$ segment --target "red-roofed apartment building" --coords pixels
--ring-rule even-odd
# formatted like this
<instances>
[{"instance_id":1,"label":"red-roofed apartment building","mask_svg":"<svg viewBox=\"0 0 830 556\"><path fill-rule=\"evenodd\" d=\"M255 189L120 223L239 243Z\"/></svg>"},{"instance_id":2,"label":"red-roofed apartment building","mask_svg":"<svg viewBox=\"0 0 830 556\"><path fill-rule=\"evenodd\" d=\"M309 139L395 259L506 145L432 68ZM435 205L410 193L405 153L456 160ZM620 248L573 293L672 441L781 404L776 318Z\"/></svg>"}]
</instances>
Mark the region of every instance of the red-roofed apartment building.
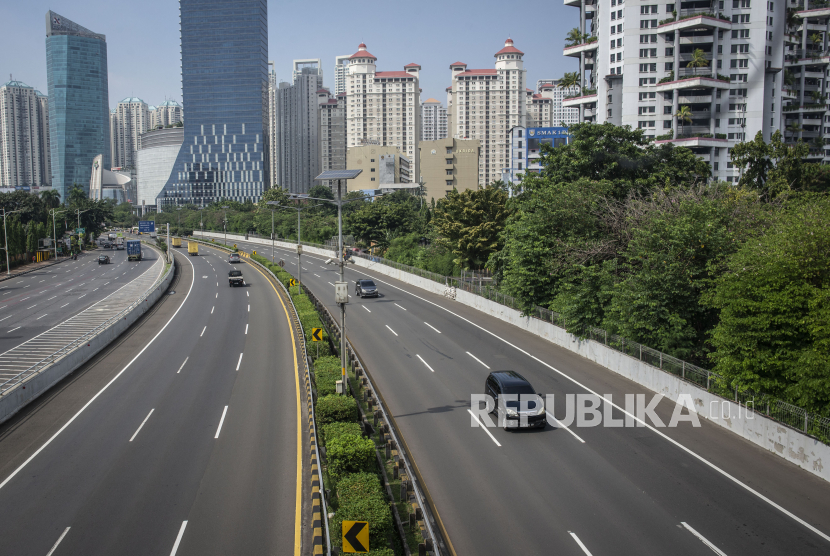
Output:
<instances>
[{"instance_id":1,"label":"red-roofed apartment building","mask_svg":"<svg viewBox=\"0 0 830 556\"><path fill-rule=\"evenodd\" d=\"M527 108L526 99L526 75L522 59L524 53L514 47L512 39L507 39L504 48L494 54L495 60L495 69L468 69L466 64L458 62L451 65L452 85L448 92L448 122L449 136L456 139L478 139L481 145L479 161L479 185L483 186L501 178L503 168L509 165L509 151L508 132L512 127L526 125Z\"/></svg>"},{"instance_id":2,"label":"red-roofed apartment building","mask_svg":"<svg viewBox=\"0 0 830 556\"><path fill-rule=\"evenodd\" d=\"M366 45L361 43L357 52L350 57L346 82L346 124L347 144L349 148L372 144L397 147L413 164L411 179L417 182L419 174L418 147L421 125L419 79L420 65L412 63L404 66L403 71L376 71L376 56L368 52Z\"/></svg>"}]
</instances>

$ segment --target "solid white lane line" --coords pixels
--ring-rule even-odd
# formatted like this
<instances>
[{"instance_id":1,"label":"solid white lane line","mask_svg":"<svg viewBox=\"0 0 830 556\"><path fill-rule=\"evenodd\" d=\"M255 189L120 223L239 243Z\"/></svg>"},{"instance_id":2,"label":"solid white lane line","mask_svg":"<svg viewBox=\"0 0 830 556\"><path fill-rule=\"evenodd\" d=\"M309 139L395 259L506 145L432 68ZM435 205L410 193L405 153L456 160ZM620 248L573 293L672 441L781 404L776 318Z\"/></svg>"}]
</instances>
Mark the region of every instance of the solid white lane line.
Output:
<instances>
[{"instance_id":1,"label":"solid white lane line","mask_svg":"<svg viewBox=\"0 0 830 556\"><path fill-rule=\"evenodd\" d=\"M405 311L406 311L408 310L398 304L397 303L393 303L400 308Z\"/></svg>"},{"instance_id":2,"label":"solid white lane line","mask_svg":"<svg viewBox=\"0 0 830 556\"><path fill-rule=\"evenodd\" d=\"M221 430L226 414L228 407L229 406L225 406L221 417L219 425L214 438L218 440Z\"/></svg>"},{"instance_id":3,"label":"solid white lane line","mask_svg":"<svg viewBox=\"0 0 830 556\"><path fill-rule=\"evenodd\" d=\"M11 317L12 316L14 315L10 315L1 319L0 320L1 321L5 320Z\"/></svg>"},{"instance_id":4,"label":"solid white lane line","mask_svg":"<svg viewBox=\"0 0 830 556\"><path fill-rule=\"evenodd\" d=\"M211 310L211 314L213 314L215 307L214 305Z\"/></svg>"},{"instance_id":5,"label":"solid white lane line","mask_svg":"<svg viewBox=\"0 0 830 556\"><path fill-rule=\"evenodd\" d=\"M203 330L200 335L201 338L206 330L206 325L203 329Z\"/></svg>"},{"instance_id":6,"label":"solid white lane line","mask_svg":"<svg viewBox=\"0 0 830 556\"><path fill-rule=\"evenodd\" d=\"M239 371L241 363L243 357L243 353L240 353L239 359L236 367L236 371Z\"/></svg>"},{"instance_id":7,"label":"solid white lane line","mask_svg":"<svg viewBox=\"0 0 830 556\"><path fill-rule=\"evenodd\" d=\"M189 358L189 355L184 361L180 367L177 372L178 375L183 368L187 362Z\"/></svg>"},{"instance_id":8,"label":"solid white lane line","mask_svg":"<svg viewBox=\"0 0 830 556\"><path fill-rule=\"evenodd\" d=\"M69 303L66 304L60 307L61 308L63 308L69 305Z\"/></svg>"},{"instance_id":9,"label":"solid white lane line","mask_svg":"<svg viewBox=\"0 0 830 556\"><path fill-rule=\"evenodd\" d=\"M8 333L12 332L22 327L19 327L21 326L14 328L8 331ZM0 486L2 486L1 484Z\"/></svg>"},{"instance_id":10,"label":"solid white lane line","mask_svg":"<svg viewBox=\"0 0 830 556\"><path fill-rule=\"evenodd\" d=\"M384 325L397 337L398 335L392 328L387 325Z\"/></svg>"},{"instance_id":11,"label":"solid white lane line","mask_svg":"<svg viewBox=\"0 0 830 556\"><path fill-rule=\"evenodd\" d=\"M245 335L247 335L248 331L248 326L250 325L246 324Z\"/></svg>"},{"instance_id":12,"label":"solid white lane line","mask_svg":"<svg viewBox=\"0 0 830 556\"><path fill-rule=\"evenodd\" d=\"M418 357L430 371L434 373L435 372L433 368L427 363L426 362L420 355L416 354L416 357Z\"/></svg>"},{"instance_id":13,"label":"solid white lane line","mask_svg":"<svg viewBox=\"0 0 830 556\"><path fill-rule=\"evenodd\" d=\"M154 411L154 407L145 418L130 439L129 442L132 442Z\"/></svg>"},{"instance_id":14,"label":"solid white lane line","mask_svg":"<svg viewBox=\"0 0 830 556\"><path fill-rule=\"evenodd\" d=\"M680 522L683 526L700 540L705 545L709 548L716 554L720 556L726 556L726 554L718 548L712 543L693 528L685 522Z\"/></svg>"},{"instance_id":15,"label":"solid white lane line","mask_svg":"<svg viewBox=\"0 0 830 556\"><path fill-rule=\"evenodd\" d=\"M69 531L71 527L67 527L60 536L47 554L46 556L52 556L57 548L58 546L67 534Z\"/></svg>"},{"instance_id":16,"label":"solid white lane line","mask_svg":"<svg viewBox=\"0 0 830 556\"><path fill-rule=\"evenodd\" d=\"M484 363L483 362L468 351L466 353L482 365L489 370L490 368L489 366Z\"/></svg>"},{"instance_id":17,"label":"solid white lane line","mask_svg":"<svg viewBox=\"0 0 830 556\"><path fill-rule=\"evenodd\" d=\"M592 556L591 553L578 537L574 532L568 531L568 532L587 556Z\"/></svg>"},{"instance_id":18,"label":"solid white lane line","mask_svg":"<svg viewBox=\"0 0 830 556\"><path fill-rule=\"evenodd\" d=\"M497 446L501 447L501 444L499 443L488 429L471 410L472 409L467 409L468 413L477 421L479 425L488 435L491 439Z\"/></svg>"},{"instance_id":19,"label":"solid white lane line","mask_svg":"<svg viewBox=\"0 0 830 556\"><path fill-rule=\"evenodd\" d=\"M568 427L563 424L557 419L556 419L554 415L547 411L546 410L546 415L551 419L556 422L559 427L563 428L576 438L576 439L582 443L586 442L581 438Z\"/></svg>"},{"instance_id":20,"label":"solid white lane line","mask_svg":"<svg viewBox=\"0 0 830 556\"><path fill-rule=\"evenodd\" d=\"M425 324L431 328L435 331L440 334L441 333L438 329L426 322L423 323Z\"/></svg>"},{"instance_id":21,"label":"solid white lane line","mask_svg":"<svg viewBox=\"0 0 830 556\"><path fill-rule=\"evenodd\" d=\"M830 543L830 536L767 497L679 442L670 437L644 420L629 412L617 404L606 400L609 404L675 446L714 471L718 473L819 536ZM551 365L527 351L501 337L484 327L436 303L386 281L375 278L378 282L386 284L425 302L452 315L474 327L488 334L553 371L569 381L595 396L605 398L595 391L564 372Z\"/></svg>"},{"instance_id":22,"label":"solid white lane line","mask_svg":"<svg viewBox=\"0 0 830 556\"><path fill-rule=\"evenodd\" d=\"M42 315L42 316L37 318L36 320L40 320L40 319L45 317L46 316L48 315L46 314Z\"/></svg>"},{"instance_id":23,"label":"solid white lane line","mask_svg":"<svg viewBox=\"0 0 830 556\"><path fill-rule=\"evenodd\" d=\"M179 531L173 547L171 551L170 556L175 556L184 533L186 527L188 522L186 519L182 524Z\"/></svg>"},{"instance_id":24,"label":"solid white lane line","mask_svg":"<svg viewBox=\"0 0 830 556\"><path fill-rule=\"evenodd\" d=\"M371 309L370 311L365 305L361 305L361 307L362 307L367 311L371 313Z\"/></svg>"}]
</instances>

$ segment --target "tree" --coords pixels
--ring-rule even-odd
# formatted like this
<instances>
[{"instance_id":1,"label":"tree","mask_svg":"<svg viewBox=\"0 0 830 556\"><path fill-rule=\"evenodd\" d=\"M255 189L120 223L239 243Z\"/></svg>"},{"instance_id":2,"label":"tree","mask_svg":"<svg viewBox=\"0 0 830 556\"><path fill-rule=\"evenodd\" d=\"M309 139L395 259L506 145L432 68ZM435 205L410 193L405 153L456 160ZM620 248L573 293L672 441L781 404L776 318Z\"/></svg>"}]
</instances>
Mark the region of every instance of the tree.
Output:
<instances>
[{"instance_id":1,"label":"tree","mask_svg":"<svg viewBox=\"0 0 830 556\"><path fill-rule=\"evenodd\" d=\"M704 51L698 48L693 51L692 56L686 67L690 68L709 67L709 62Z\"/></svg>"},{"instance_id":2,"label":"tree","mask_svg":"<svg viewBox=\"0 0 830 556\"><path fill-rule=\"evenodd\" d=\"M691 108L687 105L682 105L675 116L680 123L682 133L684 123L688 123L691 124L693 115Z\"/></svg>"},{"instance_id":3,"label":"tree","mask_svg":"<svg viewBox=\"0 0 830 556\"><path fill-rule=\"evenodd\" d=\"M566 46L574 46L582 43L585 39L586 35L577 28L573 28L567 33L565 38L566 42Z\"/></svg>"},{"instance_id":4,"label":"tree","mask_svg":"<svg viewBox=\"0 0 830 556\"><path fill-rule=\"evenodd\" d=\"M578 72L567 72L558 82L557 87L567 89L580 86L580 80Z\"/></svg>"},{"instance_id":5,"label":"tree","mask_svg":"<svg viewBox=\"0 0 830 556\"><path fill-rule=\"evenodd\" d=\"M801 141L792 146L784 143L780 132L776 131L771 137L769 143L765 142L762 133L758 132L752 141L737 144L730 152L730 157L734 164L743 170L739 185L759 191L765 198L773 198L784 191L802 189L806 169L813 165L802 160L809 153L809 147ZM818 175L811 170L812 177Z\"/></svg>"},{"instance_id":6,"label":"tree","mask_svg":"<svg viewBox=\"0 0 830 556\"><path fill-rule=\"evenodd\" d=\"M481 269L486 263L491 254L500 250L502 246L501 233L508 215L507 205L508 195L501 183L493 183L480 190L466 190L460 193L456 190L449 192L446 199L440 200L437 204L433 224L440 237L439 242L444 245L456 256L455 263L465 269Z\"/></svg>"},{"instance_id":7,"label":"tree","mask_svg":"<svg viewBox=\"0 0 830 556\"><path fill-rule=\"evenodd\" d=\"M60 206L60 194L57 190L51 189L40 193L41 200L42 200L46 208L49 209L56 208Z\"/></svg>"}]
</instances>

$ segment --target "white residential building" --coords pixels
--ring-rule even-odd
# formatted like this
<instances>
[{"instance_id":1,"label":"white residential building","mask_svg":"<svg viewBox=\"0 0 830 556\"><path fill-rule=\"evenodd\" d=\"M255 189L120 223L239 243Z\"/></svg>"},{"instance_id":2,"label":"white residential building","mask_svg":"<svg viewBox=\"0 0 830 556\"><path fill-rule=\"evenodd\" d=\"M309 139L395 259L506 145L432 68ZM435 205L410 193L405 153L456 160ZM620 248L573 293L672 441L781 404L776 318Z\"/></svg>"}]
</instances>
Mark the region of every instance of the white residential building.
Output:
<instances>
[{"instance_id":1,"label":"white residential building","mask_svg":"<svg viewBox=\"0 0 830 556\"><path fill-rule=\"evenodd\" d=\"M397 147L408 160L414 162L410 175L415 182L420 178L418 148L421 123L419 77L420 65L412 63L404 66L404 71L388 71L380 72L376 70L376 57L367 51L366 45L361 42L357 52L350 57L346 87L347 105L346 128L348 148L371 144Z\"/></svg>"},{"instance_id":2,"label":"white residential building","mask_svg":"<svg viewBox=\"0 0 830 556\"><path fill-rule=\"evenodd\" d=\"M590 36L584 43L564 48L564 55L579 58L583 93L563 101L563 106L578 108L580 121L607 122L643 129L647 136L689 147L711 165L713 177L730 181L737 179L737 172L728 161L728 152L739 140L752 139L759 130L767 141L772 133L782 127L782 104L794 97L783 95L786 11L790 7L800 11L798 17L809 21L786 46L793 61L786 64L788 70L802 77L795 88L803 105L805 93L826 89L827 8L807 11L808 6L790 1L728 0L651 4L613 0L565 0L565 4L579 8L579 28ZM798 133L803 137L820 138L825 101L819 110L800 108L792 110L800 123L818 113L817 124ZM692 113L681 121L675 115L686 105ZM821 46L807 41L815 33L819 34Z\"/></svg>"},{"instance_id":3,"label":"white residential building","mask_svg":"<svg viewBox=\"0 0 830 556\"><path fill-rule=\"evenodd\" d=\"M150 116L150 125L149 129L155 129L161 127L171 126L183 121L183 109L180 103L174 100L166 100L156 107L150 105L148 109Z\"/></svg>"},{"instance_id":4,"label":"white residential building","mask_svg":"<svg viewBox=\"0 0 830 556\"><path fill-rule=\"evenodd\" d=\"M277 97L278 83L273 61L269 61L268 84L268 126L267 130L269 137L269 175L272 182L268 185L272 187L277 183L279 172L279 159L277 155L277 142L276 138L277 132L277 119L278 115L277 106Z\"/></svg>"},{"instance_id":5,"label":"white residential building","mask_svg":"<svg viewBox=\"0 0 830 556\"><path fill-rule=\"evenodd\" d=\"M478 139L481 145L479 163L479 185L483 186L502 178L502 169L508 165L509 148L508 133L512 127L526 125L527 108L526 71L523 66L523 52L516 48L511 39L507 39L503 48L495 53L495 69L468 69L466 63L458 62L451 65L452 85L448 90L448 119L449 135L456 139Z\"/></svg>"},{"instance_id":6,"label":"white residential building","mask_svg":"<svg viewBox=\"0 0 830 556\"><path fill-rule=\"evenodd\" d=\"M303 68L310 68L314 70L314 73L322 77L323 75L321 59L295 59L293 62L293 66L292 81L296 81L303 73Z\"/></svg>"},{"instance_id":7,"label":"white residential building","mask_svg":"<svg viewBox=\"0 0 830 556\"><path fill-rule=\"evenodd\" d=\"M149 107L143 100L135 97L128 97L119 102L113 114L111 111L110 122L111 129L115 133L111 135L112 149L112 167L125 168L135 168L135 153L138 149L138 136L151 129Z\"/></svg>"},{"instance_id":8,"label":"white residential building","mask_svg":"<svg viewBox=\"0 0 830 556\"><path fill-rule=\"evenodd\" d=\"M548 98L552 100L551 111L551 126L556 127L563 126L567 127L578 122L578 109L574 108L563 108L562 103L563 99L567 96L576 96L579 91L578 87L570 87L564 88L559 86L560 79L545 79L537 81L537 94L544 98Z\"/></svg>"},{"instance_id":9,"label":"white residential building","mask_svg":"<svg viewBox=\"0 0 830 556\"><path fill-rule=\"evenodd\" d=\"M51 185L48 102L47 97L21 81L11 80L0 87L0 188L38 188Z\"/></svg>"},{"instance_id":10,"label":"white residential building","mask_svg":"<svg viewBox=\"0 0 830 556\"><path fill-rule=\"evenodd\" d=\"M334 93L336 95L346 92L346 76L348 72L348 67L350 55L344 55L342 56L337 56L334 73L335 78Z\"/></svg>"},{"instance_id":11,"label":"white residential building","mask_svg":"<svg viewBox=\"0 0 830 556\"><path fill-rule=\"evenodd\" d=\"M447 138L448 131L447 126L447 108L442 105L440 101L430 98L421 105L422 122L421 125L421 141L433 141Z\"/></svg>"},{"instance_id":12,"label":"white residential building","mask_svg":"<svg viewBox=\"0 0 830 556\"><path fill-rule=\"evenodd\" d=\"M318 115L319 160L318 164L319 172L331 170L346 170L346 93L340 93L333 98L329 90L324 88L317 93L319 106ZM322 180L321 184L331 187L331 180Z\"/></svg>"},{"instance_id":13,"label":"white residential building","mask_svg":"<svg viewBox=\"0 0 830 556\"><path fill-rule=\"evenodd\" d=\"M307 60L295 61L294 69L296 73L292 84L281 82L276 91L276 166L277 172L272 178L275 184L293 193L307 193L315 183L314 179L319 173L318 140L318 94L323 86L323 77L321 68ZM301 62L299 68L296 62Z\"/></svg>"}]
</instances>

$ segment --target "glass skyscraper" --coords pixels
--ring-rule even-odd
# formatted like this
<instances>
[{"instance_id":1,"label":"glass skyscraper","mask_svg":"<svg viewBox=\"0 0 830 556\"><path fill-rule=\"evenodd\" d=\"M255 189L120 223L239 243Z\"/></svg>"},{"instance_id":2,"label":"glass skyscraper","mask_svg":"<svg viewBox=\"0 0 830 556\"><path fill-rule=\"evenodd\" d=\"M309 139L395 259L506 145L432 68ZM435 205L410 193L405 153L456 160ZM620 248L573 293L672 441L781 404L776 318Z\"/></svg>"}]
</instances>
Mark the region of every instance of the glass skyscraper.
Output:
<instances>
[{"instance_id":1,"label":"glass skyscraper","mask_svg":"<svg viewBox=\"0 0 830 556\"><path fill-rule=\"evenodd\" d=\"M95 33L49 10L46 15L46 47L49 112L50 150L53 188L60 193L63 202L74 184L81 185L88 194L93 161L97 155L103 155L103 167L109 169L110 161L107 50L105 35Z\"/></svg>"},{"instance_id":2,"label":"glass skyscraper","mask_svg":"<svg viewBox=\"0 0 830 556\"><path fill-rule=\"evenodd\" d=\"M184 204L204 205L220 199L257 202L269 184L268 111L268 65L267 0L180 0L182 79L183 104L187 112L184 121L184 141L169 179L157 200L160 207Z\"/></svg>"}]
</instances>

